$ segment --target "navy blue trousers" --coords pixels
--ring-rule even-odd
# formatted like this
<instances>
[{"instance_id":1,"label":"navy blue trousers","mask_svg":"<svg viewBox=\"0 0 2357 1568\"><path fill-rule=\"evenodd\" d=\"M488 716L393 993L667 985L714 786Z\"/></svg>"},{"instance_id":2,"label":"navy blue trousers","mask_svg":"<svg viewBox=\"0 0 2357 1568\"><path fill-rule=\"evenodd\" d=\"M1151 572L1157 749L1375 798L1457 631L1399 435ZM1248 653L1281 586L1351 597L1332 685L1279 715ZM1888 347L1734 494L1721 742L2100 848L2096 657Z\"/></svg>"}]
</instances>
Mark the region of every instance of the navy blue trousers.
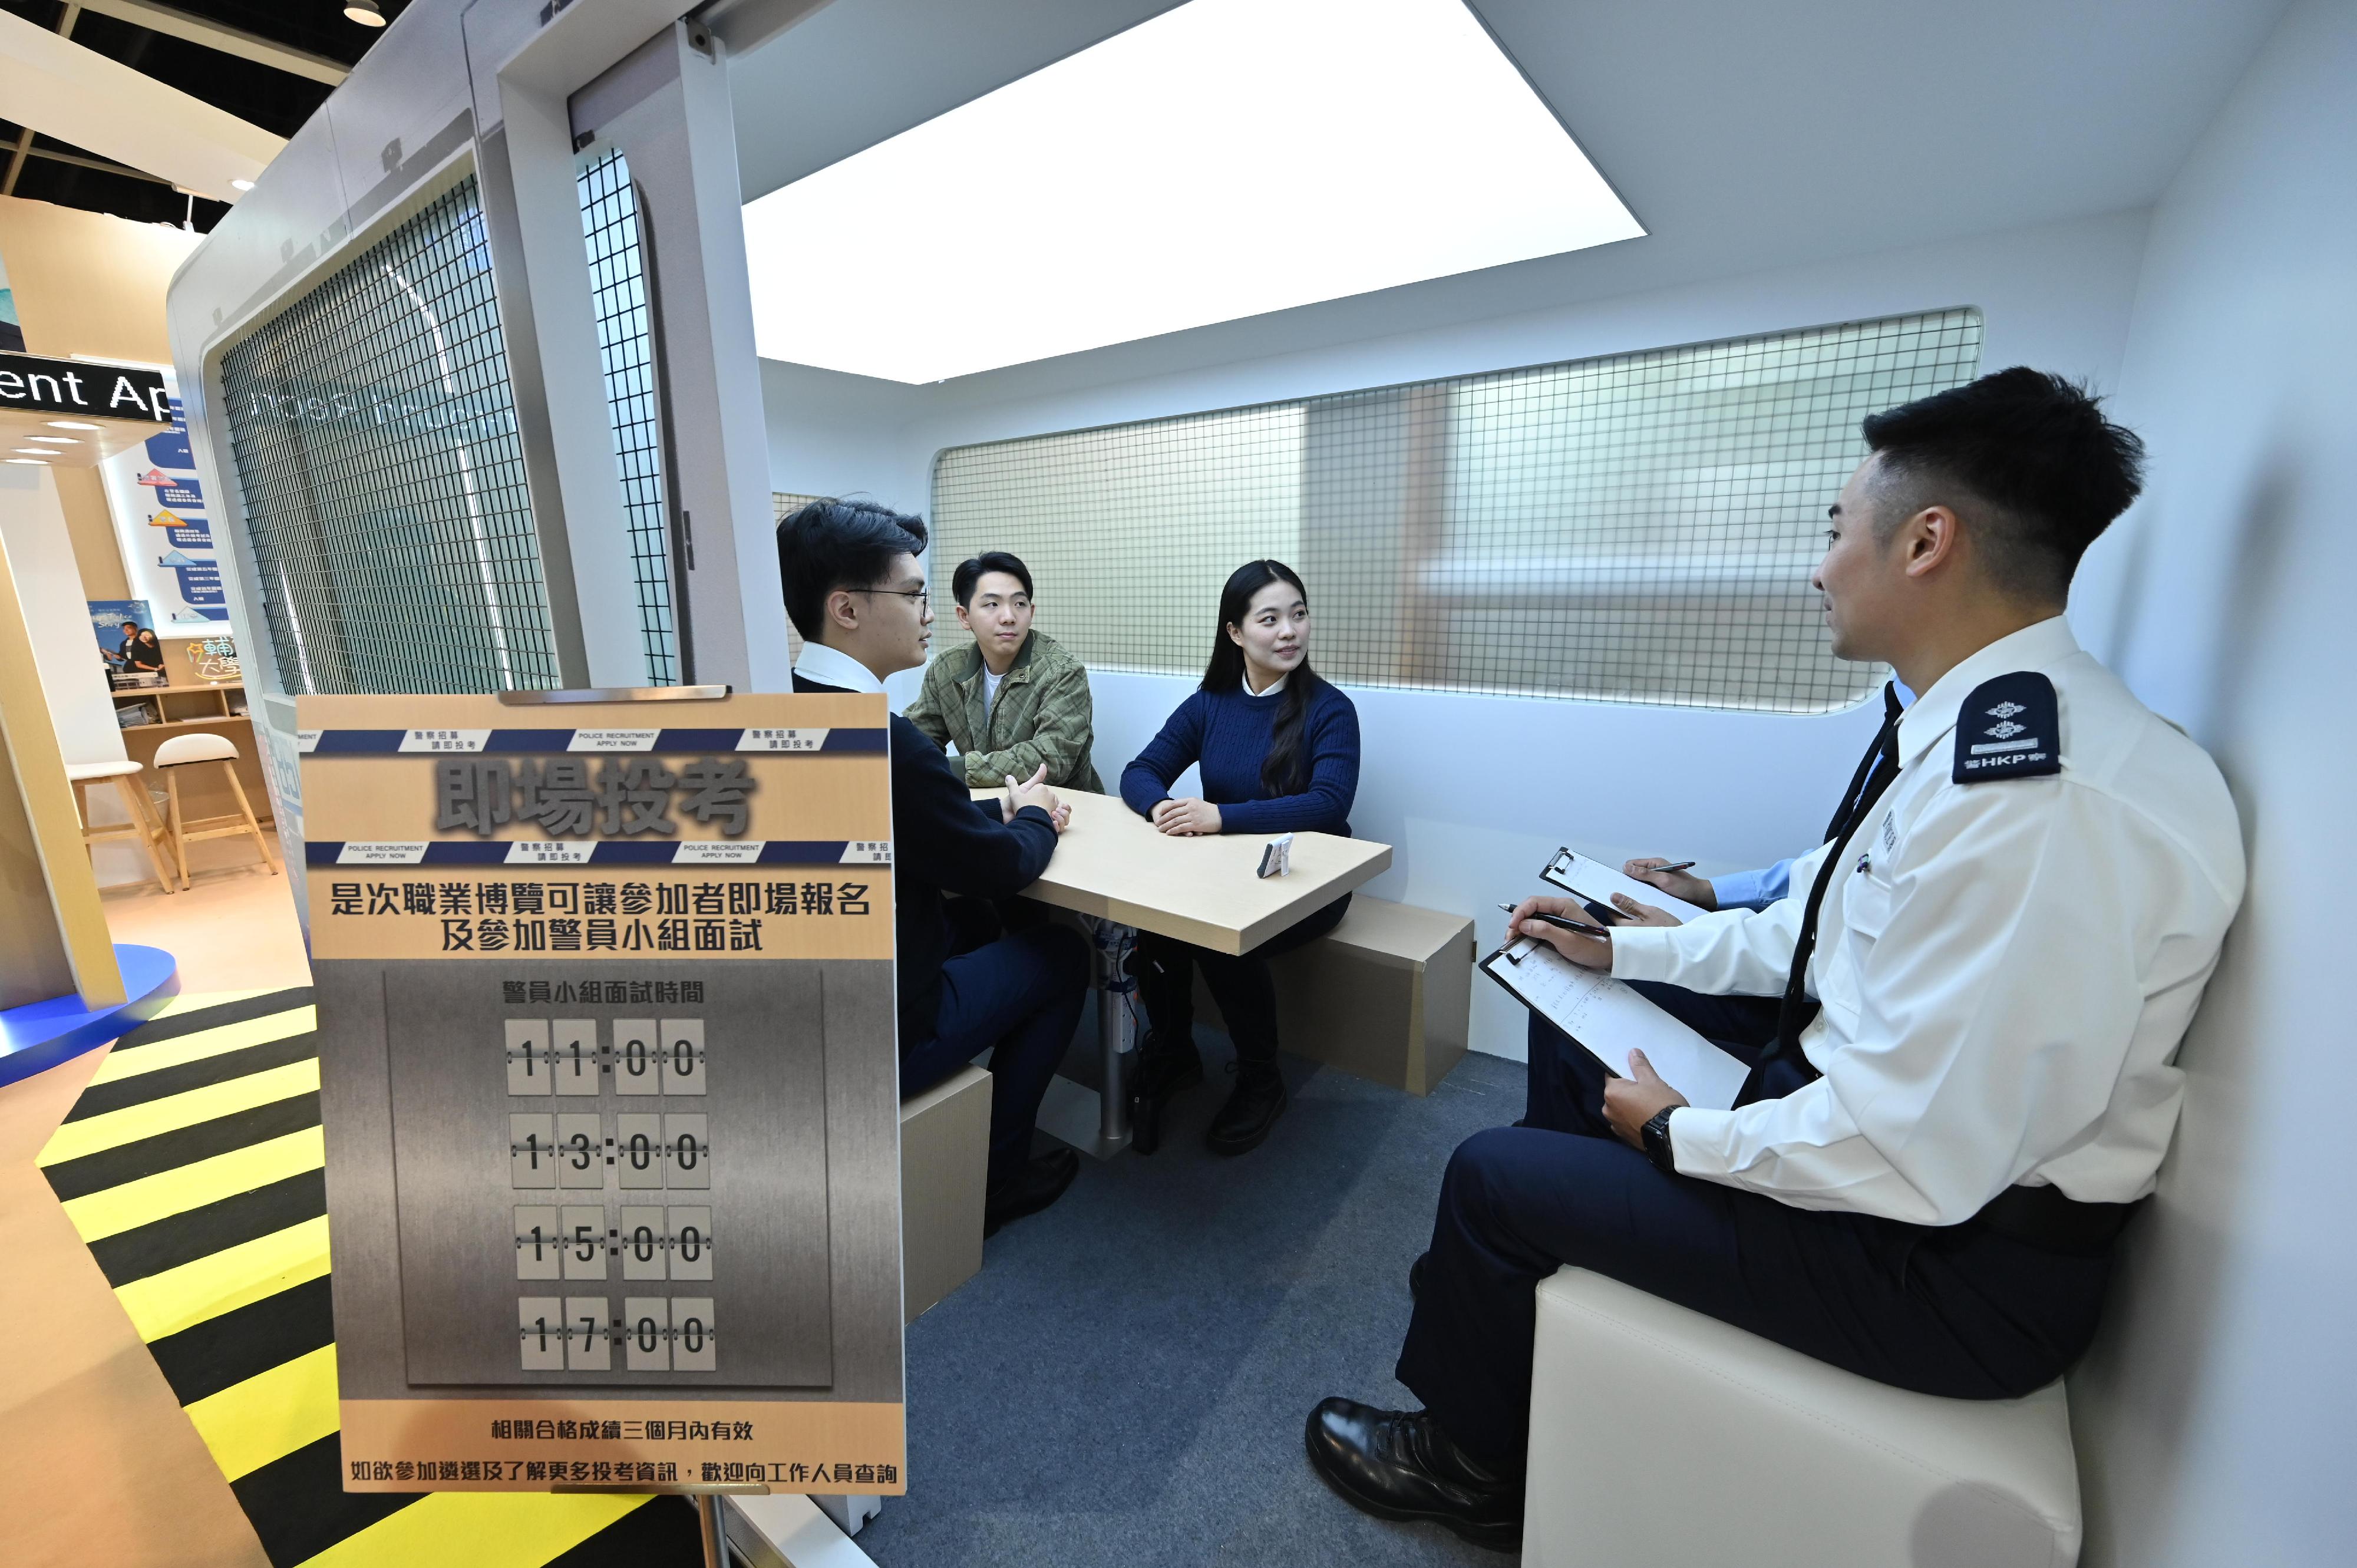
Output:
<instances>
[{"instance_id":1,"label":"navy blue trousers","mask_svg":"<svg viewBox=\"0 0 2357 1568\"><path fill-rule=\"evenodd\" d=\"M995 1189L1019 1171L1026 1161L1040 1103L1077 1026L1086 993L1089 957L1085 942L1074 930L1052 924L1027 929L952 956L942 964L941 998L934 1038L903 1052L900 1062L901 1095L913 1096L945 1080L987 1048L993 1092L988 1181Z\"/></svg>"},{"instance_id":2,"label":"navy blue trousers","mask_svg":"<svg viewBox=\"0 0 2357 1568\"><path fill-rule=\"evenodd\" d=\"M1201 967L1207 986L1221 1013L1240 1064L1274 1065L1279 1047L1275 989L1268 961L1331 931L1341 920L1351 899L1346 895L1242 955L1223 954L1149 931L1140 931L1137 944L1140 998L1155 1030L1180 1039L1192 1040L1194 968Z\"/></svg>"},{"instance_id":3,"label":"navy blue trousers","mask_svg":"<svg viewBox=\"0 0 2357 1568\"><path fill-rule=\"evenodd\" d=\"M1662 1173L1611 1133L1600 1112L1605 1071L1583 1048L1535 1015L1531 1019L1528 1103L1524 1122L1476 1133L1455 1151L1443 1181L1427 1263L1396 1374L1462 1446L1485 1462L1518 1473L1527 1445L1535 1284L1566 1263L1609 1275L1845 1369L1897 1387L1952 1397L1995 1398L2023 1395L2059 1377L2093 1337L2110 1259L2037 1249L1974 1225L1937 1230L1863 1215L1801 1210L1756 1193ZM1654 999L1738 1055L1754 1062L1768 1036L1738 1025L1758 1010L1700 1005L1744 999L1698 998L1672 987L1647 987Z\"/></svg>"}]
</instances>

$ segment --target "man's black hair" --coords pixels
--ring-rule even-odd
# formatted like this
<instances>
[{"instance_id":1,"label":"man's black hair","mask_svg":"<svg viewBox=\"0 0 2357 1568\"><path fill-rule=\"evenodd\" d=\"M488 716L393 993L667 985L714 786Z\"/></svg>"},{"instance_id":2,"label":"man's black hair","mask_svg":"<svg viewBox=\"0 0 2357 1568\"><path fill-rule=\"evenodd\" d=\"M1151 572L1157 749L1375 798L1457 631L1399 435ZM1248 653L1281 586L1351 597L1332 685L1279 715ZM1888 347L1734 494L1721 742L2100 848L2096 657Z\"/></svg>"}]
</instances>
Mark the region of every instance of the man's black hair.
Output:
<instances>
[{"instance_id":1,"label":"man's black hair","mask_svg":"<svg viewBox=\"0 0 2357 1568\"><path fill-rule=\"evenodd\" d=\"M791 623L806 640L822 641L827 596L838 588L869 588L881 583L895 558L903 554L920 554L926 547L928 532L920 518L898 513L873 502L830 499L813 501L780 521L776 534L784 607Z\"/></svg>"},{"instance_id":2,"label":"man's black hair","mask_svg":"<svg viewBox=\"0 0 2357 1568\"><path fill-rule=\"evenodd\" d=\"M1019 582L1027 598L1036 598L1031 576L1025 564L1012 553L994 551L982 553L962 563L954 572L952 585L955 603L969 607L980 576L994 573L1012 575Z\"/></svg>"},{"instance_id":3,"label":"man's black hair","mask_svg":"<svg viewBox=\"0 0 2357 1568\"><path fill-rule=\"evenodd\" d=\"M1952 505L1965 521L1975 548L1999 587L2022 598L2061 604L2083 552L2136 498L2142 488L2144 445L2135 433L2104 418L2098 397L2058 376L2018 366L1865 418L1862 434L1880 460L1875 488L1878 531L1884 534L1930 505Z\"/></svg>"},{"instance_id":4,"label":"man's black hair","mask_svg":"<svg viewBox=\"0 0 2357 1568\"><path fill-rule=\"evenodd\" d=\"M135 630L140 629L136 622L126 620L119 624L121 628Z\"/></svg>"}]
</instances>

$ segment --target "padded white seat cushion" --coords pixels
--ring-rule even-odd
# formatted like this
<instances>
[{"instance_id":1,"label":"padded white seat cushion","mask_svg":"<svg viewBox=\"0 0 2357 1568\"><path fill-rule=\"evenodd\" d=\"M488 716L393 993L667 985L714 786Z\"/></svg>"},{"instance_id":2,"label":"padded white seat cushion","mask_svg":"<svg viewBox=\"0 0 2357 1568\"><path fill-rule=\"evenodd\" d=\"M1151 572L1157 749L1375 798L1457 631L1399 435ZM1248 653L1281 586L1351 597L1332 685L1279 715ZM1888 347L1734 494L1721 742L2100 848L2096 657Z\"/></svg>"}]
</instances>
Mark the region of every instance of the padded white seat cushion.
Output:
<instances>
[{"instance_id":1,"label":"padded white seat cushion","mask_svg":"<svg viewBox=\"0 0 2357 1568\"><path fill-rule=\"evenodd\" d=\"M235 759L240 754L236 746L225 737L213 734L198 732L173 737L161 743L155 755L156 765L160 768L198 762Z\"/></svg>"},{"instance_id":2,"label":"padded white seat cushion","mask_svg":"<svg viewBox=\"0 0 2357 1568\"><path fill-rule=\"evenodd\" d=\"M135 774L143 770L143 765L135 759L88 763L68 763L65 769L70 781L86 781Z\"/></svg>"},{"instance_id":3,"label":"padded white seat cushion","mask_svg":"<svg viewBox=\"0 0 2357 1568\"><path fill-rule=\"evenodd\" d=\"M2064 1392L2060 1381L2021 1401L1972 1402L1910 1393L1854 1375L1596 1273L1567 1267L1538 1286L1523 1563L1531 1566L1642 1563L1666 1568L2068 1568L2079 1555L2083 1519Z\"/></svg>"}]
</instances>

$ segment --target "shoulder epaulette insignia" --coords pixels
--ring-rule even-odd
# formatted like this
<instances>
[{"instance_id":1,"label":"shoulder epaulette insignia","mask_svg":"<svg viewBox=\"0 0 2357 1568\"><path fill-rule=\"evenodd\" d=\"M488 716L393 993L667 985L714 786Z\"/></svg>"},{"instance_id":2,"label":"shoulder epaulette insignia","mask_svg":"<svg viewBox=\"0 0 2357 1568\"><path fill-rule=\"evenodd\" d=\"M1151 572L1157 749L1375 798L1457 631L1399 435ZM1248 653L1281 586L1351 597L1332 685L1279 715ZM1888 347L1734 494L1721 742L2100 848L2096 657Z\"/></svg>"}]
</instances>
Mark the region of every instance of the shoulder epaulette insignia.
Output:
<instances>
[{"instance_id":1,"label":"shoulder epaulette insignia","mask_svg":"<svg viewBox=\"0 0 2357 1568\"><path fill-rule=\"evenodd\" d=\"M1955 731L1952 779L1958 784L2054 774L2061 770L2059 706L2054 686L2046 675L2033 671L2018 671L1996 677L1973 690L1961 707Z\"/></svg>"}]
</instances>

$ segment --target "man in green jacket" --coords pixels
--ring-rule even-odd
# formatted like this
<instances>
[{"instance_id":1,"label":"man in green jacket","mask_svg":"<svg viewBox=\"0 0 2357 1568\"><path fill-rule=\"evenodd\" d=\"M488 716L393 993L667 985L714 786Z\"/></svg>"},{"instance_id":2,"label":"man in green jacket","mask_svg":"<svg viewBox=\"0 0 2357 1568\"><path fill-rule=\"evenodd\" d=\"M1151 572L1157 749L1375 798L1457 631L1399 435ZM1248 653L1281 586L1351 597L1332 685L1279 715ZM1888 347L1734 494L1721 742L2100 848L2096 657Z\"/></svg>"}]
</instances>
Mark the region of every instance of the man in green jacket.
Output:
<instances>
[{"instance_id":1,"label":"man in green jacket","mask_svg":"<svg viewBox=\"0 0 2357 1568\"><path fill-rule=\"evenodd\" d=\"M1009 775L1027 779L1045 764L1050 787L1103 793L1092 762L1092 709L1085 667L1047 635L1033 630L1033 584L1026 564L1010 553L991 551L962 563L952 578L958 618L975 642L936 658L928 667L920 696L904 716L944 748L954 741L965 779L973 787L996 787Z\"/></svg>"}]
</instances>

